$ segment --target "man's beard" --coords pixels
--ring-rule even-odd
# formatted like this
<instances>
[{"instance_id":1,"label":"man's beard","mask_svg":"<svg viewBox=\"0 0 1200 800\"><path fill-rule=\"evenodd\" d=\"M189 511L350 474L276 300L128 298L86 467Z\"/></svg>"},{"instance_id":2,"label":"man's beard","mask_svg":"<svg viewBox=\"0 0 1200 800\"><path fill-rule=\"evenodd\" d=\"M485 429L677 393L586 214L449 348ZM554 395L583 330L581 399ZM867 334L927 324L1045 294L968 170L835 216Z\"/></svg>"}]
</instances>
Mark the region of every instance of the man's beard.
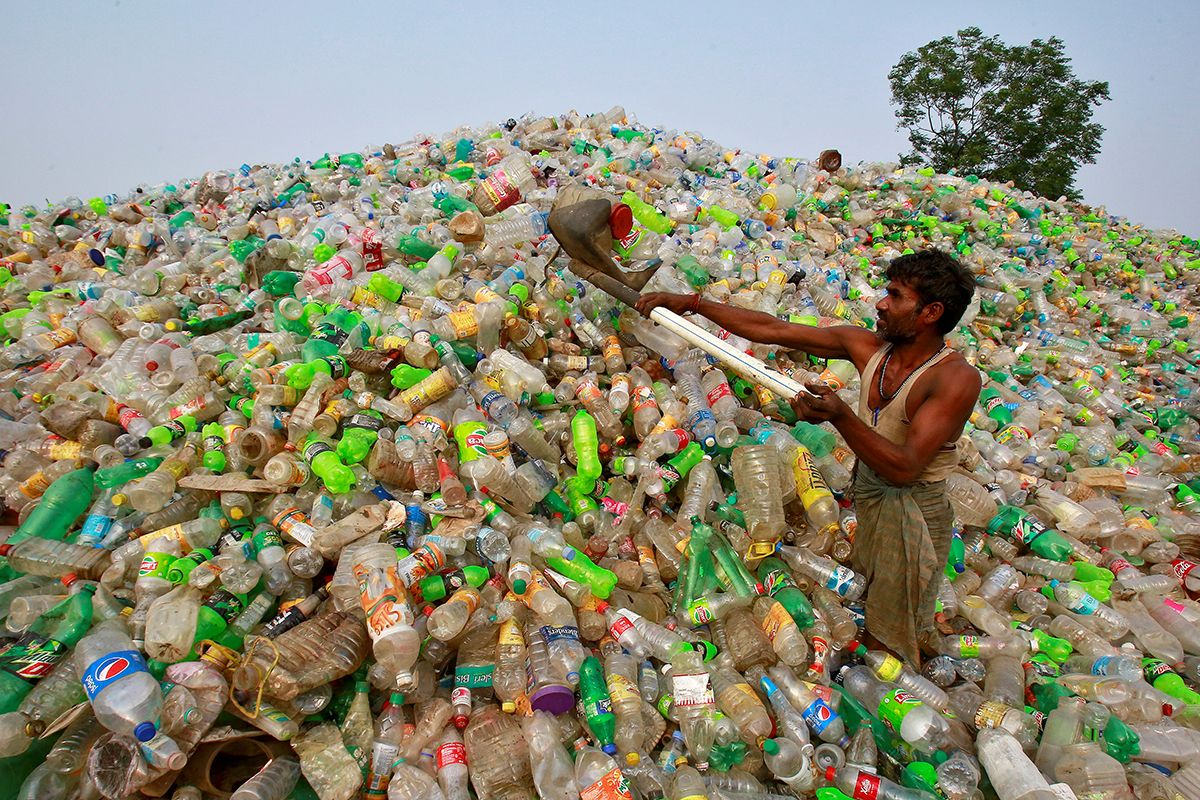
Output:
<instances>
[{"instance_id":1,"label":"man's beard","mask_svg":"<svg viewBox=\"0 0 1200 800\"><path fill-rule=\"evenodd\" d=\"M885 341L894 344L902 344L914 341L916 334L915 323L917 314L913 313L907 319L888 322L879 319L878 333Z\"/></svg>"}]
</instances>

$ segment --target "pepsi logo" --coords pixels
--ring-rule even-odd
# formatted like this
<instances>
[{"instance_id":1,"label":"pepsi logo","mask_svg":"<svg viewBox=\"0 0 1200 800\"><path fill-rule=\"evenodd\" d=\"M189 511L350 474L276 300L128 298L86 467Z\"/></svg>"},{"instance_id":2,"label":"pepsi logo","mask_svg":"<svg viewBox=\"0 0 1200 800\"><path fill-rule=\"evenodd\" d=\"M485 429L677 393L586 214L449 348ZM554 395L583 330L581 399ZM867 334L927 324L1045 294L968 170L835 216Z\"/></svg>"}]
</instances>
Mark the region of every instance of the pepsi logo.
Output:
<instances>
[{"instance_id":1,"label":"pepsi logo","mask_svg":"<svg viewBox=\"0 0 1200 800\"><path fill-rule=\"evenodd\" d=\"M130 667L130 660L122 656L115 656L104 660L92 671L95 679L99 682L105 682L114 679L120 675Z\"/></svg>"}]
</instances>

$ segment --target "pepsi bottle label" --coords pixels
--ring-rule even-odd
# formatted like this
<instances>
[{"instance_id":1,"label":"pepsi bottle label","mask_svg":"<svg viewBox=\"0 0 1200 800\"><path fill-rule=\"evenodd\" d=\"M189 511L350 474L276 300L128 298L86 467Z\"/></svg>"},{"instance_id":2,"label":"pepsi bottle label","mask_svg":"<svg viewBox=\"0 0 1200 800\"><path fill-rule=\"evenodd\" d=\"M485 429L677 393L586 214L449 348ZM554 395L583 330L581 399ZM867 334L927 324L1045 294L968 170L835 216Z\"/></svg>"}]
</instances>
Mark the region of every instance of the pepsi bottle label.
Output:
<instances>
[{"instance_id":1,"label":"pepsi bottle label","mask_svg":"<svg viewBox=\"0 0 1200 800\"><path fill-rule=\"evenodd\" d=\"M89 700L92 701L110 685L137 672L149 672L143 657L137 650L125 650L114 652L100 658L90 664L81 677L81 682Z\"/></svg>"}]
</instances>

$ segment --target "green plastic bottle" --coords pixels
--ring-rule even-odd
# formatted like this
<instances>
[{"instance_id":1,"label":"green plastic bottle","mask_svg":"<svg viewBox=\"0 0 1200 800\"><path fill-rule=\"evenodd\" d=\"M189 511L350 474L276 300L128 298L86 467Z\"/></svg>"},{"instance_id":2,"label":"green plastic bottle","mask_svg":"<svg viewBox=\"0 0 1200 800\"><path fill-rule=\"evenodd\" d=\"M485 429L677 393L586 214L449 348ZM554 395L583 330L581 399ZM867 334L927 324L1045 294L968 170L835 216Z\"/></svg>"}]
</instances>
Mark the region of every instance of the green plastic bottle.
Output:
<instances>
[{"instance_id":1,"label":"green plastic bottle","mask_svg":"<svg viewBox=\"0 0 1200 800\"><path fill-rule=\"evenodd\" d=\"M666 463L661 469L661 475L664 493L670 492L672 488L688 475L693 468L704 460L705 454L701 445L697 442L693 441Z\"/></svg>"},{"instance_id":2,"label":"green plastic bottle","mask_svg":"<svg viewBox=\"0 0 1200 800\"><path fill-rule=\"evenodd\" d=\"M573 484L583 492L590 492L601 475L602 469L598 453L598 438L595 420L587 411L580 409L571 420L572 439L576 457L576 473Z\"/></svg>"},{"instance_id":3,"label":"green plastic bottle","mask_svg":"<svg viewBox=\"0 0 1200 800\"><path fill-rule=\"evenodd\" d=\"M598 599L608 599L617 583L617 577L615 573L594 563L585 553L576 551L573 558L569 561L559 557L549 557L544 560L554 570L577 582L587 585Z\"/></svg>"},{"instance_id":4,"label":"green plastic bottle","mask_svg":"<svg viewBox=\"0 0 1200 800\"><path fill-rule=\"evenodd\" d=\"M357 412L345 421L341 438L335 451L344 464L349 465L357 464L367 458L378 437L378 433L384 426L383 416L378 412L368 409Z\"/></svg>"},{"instance_id":5,"label":"green plastic bottle","mask_svg":"<svg viewBox=\"0 0 1200 800\"><path fill-rule=\"evenodd\" d=\"M426 378L432 373L429 369L414 367L408 364L400 364L391 371L391 382L394 387L401 390L410 388Z\"/></svg>"},{"instance_id":6,"label":"green plastic bottle","mask_svg":"<svg viewBox=\"0 0 1200 800\"><path fill-rule=\"evenodd\" d=\"M294 389L302 391L308 389L317 374L325 374L336 380L348 374L349 368L344 357L335 354L315 359L311 361L292 365L287 368L284 373L289 386Z\"/></svg>"},{"instance_id":7,"label":"green plastic bottle","mask_svg":"<svg viewBox=\"0 0 1200 800\"><path fill-rule=\"evenodd\" d=\"M342 463L330 442L320 434L314 431L306 437L303 450L304 457L315 474L320 478L327 489L334 494L343 494L349 491L356 481L354 474L346 465Z\"/></svg>"},{"instance_id":8,"label":"green plastic bottle","mask_svg":"<svg viewBox=\"0 0 1200 800\"><path fill-rule=\"evenodd\" d=\"M1045 527L1041 522L1019 507L1004 505L988 524L987 532L991 535L999 535L1025 545L1036 555L1055 561L1065 562L1073 552L1071 545L1054 529Z\"/></svg>"},{"instance_id":9,"label":"green plastic bottle","mask_svg":"<svg viewBox=\"0 0 1200 800\"><path fill-rule=\"evenodd\" d=\"M0 653L0 714L17 710L21 701L32 689L35 683L47 675L56 664L70 655L70 650L90 629L93 617L93 595L96 590L96 584L85 584L79 591L60 602L39 616L18 640L6 646Z\"/></svg>"},{"instance_id":10,"label":"green plastic bottle","mask_svg":"<svg viewBox=\"0 0 1200 800\"><path fill-rule=\"evenodd\" d=\"M153 472L161 463L165 459L155 456L129 460L117 465L96 471L94 483L97 488L104 489L119 487Z\"/></svg>"},{"instance_id":11,"label":"green plastic bottle","mask_svg":"<svg viewBox=\"0 0 1200 800\"><path fill-rule=\"evenodd\" d=\"M616 755L617 749L614 741L615 735L616 719L611 709L611 703L602 666L599 660L594 656L588 656L581 665L579 671L579 688L585 719L590 730L599 742L603 750L610 755Z\"/></svg>"},{"instance_id":12,"label":"green plastic bottle","mask_svg":"<svg viewBox=\"0 0 1200 800\"><path fill-rule=\"evenodd\" d=\"M779 559L772 556L761 561L756 575L768 594L781 603L802 631L810 628L815 621L813 607L808 599L795 583L786 565Z\"/></svg>"},{"instance_id":13,"label":"green plastic bottle","mask_svg":"<svg viewBox=\"0 0 1200 800\"><path fill-rule=\"evenodd\" d=\"M1159 659L1149 658L1144 658L1142 662L1145 678L1157 689L1189 705L1195 705L1200 704L1200 694L1192 690L1187 686L1182 677L1173 671L1169 665Z\"/></svg>"},{"instance_id":14,"label":"green plastic bottle","mask_svg":"<svg viewBox=\"0 0 1200 800\"><path fill-rule=\"evenodd\" d=\"M635 219L644 227L659 234L669 234L674 228L674 223L665 215L660 212L652 205L645 202L632 191L626 191L622 196L622 202L629 207Z\"/></svg>"},{"instance_id":15,"label":"green plastic bottle","mask_svg":"<svg viewBox=\"0 0 1200 800\"><path fill-rule=\"evenodd\" d=\"M141 442L143 448L154 446L162 446L196 431L197 427L197 422L195 418L189 415L183 415L165 424L150 428Z\"/></svg>"},{"instance_id":16,"label":"green plastic bottle","mask_svg":"<svg viewBox=\"0 0 1200 800\"><path fill-rule=\"evenodd\" d=\"M1064 663L1071 655L1073 651L1072 645L1066 640L1055 637L1036 629L1031 632L1037 647L1038 652L1045 654L1058 664Z\"/></svg>"},{"instance_id":17,"label":"green plastic bottle","mask_svg":"<svg viewBox=\"0 0 1200 800\"><path fill-rule=\"evenodd\" d=\"M64 474L48 487L39 503L20 526L7 540L7 544L13 545L30 538L37 537L55 540L63 540L75 522L91 505L95 482L94 477L95 465L90 466ZM0 557L0 581L9 581L17 575L8 564L6 557Z\"/></svg>"},{"instance_id":18,"label":"green plastic bottle","mask_svg":"<svg viewBox=\"0 0 1200 800\"><path fill-rule=\"evenodd\" d=\"M1006 406L1002 396L999 391L991 387L986 387L980 393L979 402L985 410L988 416L996 422L1000 429L1012 423L1012 414Z\"/></svg>"},{"instance_id":19,"label":"green plastic bottle","mask_svg":"<svg viewBox=\"0 0 1200 800\"><path fill-rule=\"evenodd\" d=\"M202 431L204 452L202 458L202 463L204 467L216 473L222 473L226 466L226 457L223 449L226 443L224 426L219 423L213 422L204 425Z\"/></svg>"}]
</instances>

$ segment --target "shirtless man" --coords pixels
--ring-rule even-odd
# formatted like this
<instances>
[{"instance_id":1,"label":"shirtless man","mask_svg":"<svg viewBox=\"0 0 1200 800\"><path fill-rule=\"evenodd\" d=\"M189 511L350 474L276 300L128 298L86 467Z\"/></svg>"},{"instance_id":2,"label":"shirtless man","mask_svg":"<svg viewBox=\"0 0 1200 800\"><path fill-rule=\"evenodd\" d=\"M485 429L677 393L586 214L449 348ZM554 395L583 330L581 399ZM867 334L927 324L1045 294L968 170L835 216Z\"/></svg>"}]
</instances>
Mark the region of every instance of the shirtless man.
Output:
<instances>
[{"instance_id":1,"label":"shirtless man","mask_svg":"<svg viewBox=\"0 0 1200 800\"><path fill-rule=\"evenodd\" d=\"M976 285L972 273L947 254L933 249L895 258L887 269L887 295L876 304L878 322L875 332L855 326L816 327L787 323L767 314L703 300L697 295L650 293L642 296L636 307L644 315L660 305L678 313L696 313L751 341L800 350L821 358L849 360L863 377L858 408L853 410L826 385L808 385L812 395L802 393L792 404L803 420L832 423L858 457L853 488L858 523L852 566L867 578L866 609L867 643L877 642L919 667L919 643L933 628L936 576L946 562L951 537L952 517L944 482L958 462L956 443L979 397L981 382L979 371L946 344L944 337L955 328L970 303Z\"/></svg>"}]
</instances>

